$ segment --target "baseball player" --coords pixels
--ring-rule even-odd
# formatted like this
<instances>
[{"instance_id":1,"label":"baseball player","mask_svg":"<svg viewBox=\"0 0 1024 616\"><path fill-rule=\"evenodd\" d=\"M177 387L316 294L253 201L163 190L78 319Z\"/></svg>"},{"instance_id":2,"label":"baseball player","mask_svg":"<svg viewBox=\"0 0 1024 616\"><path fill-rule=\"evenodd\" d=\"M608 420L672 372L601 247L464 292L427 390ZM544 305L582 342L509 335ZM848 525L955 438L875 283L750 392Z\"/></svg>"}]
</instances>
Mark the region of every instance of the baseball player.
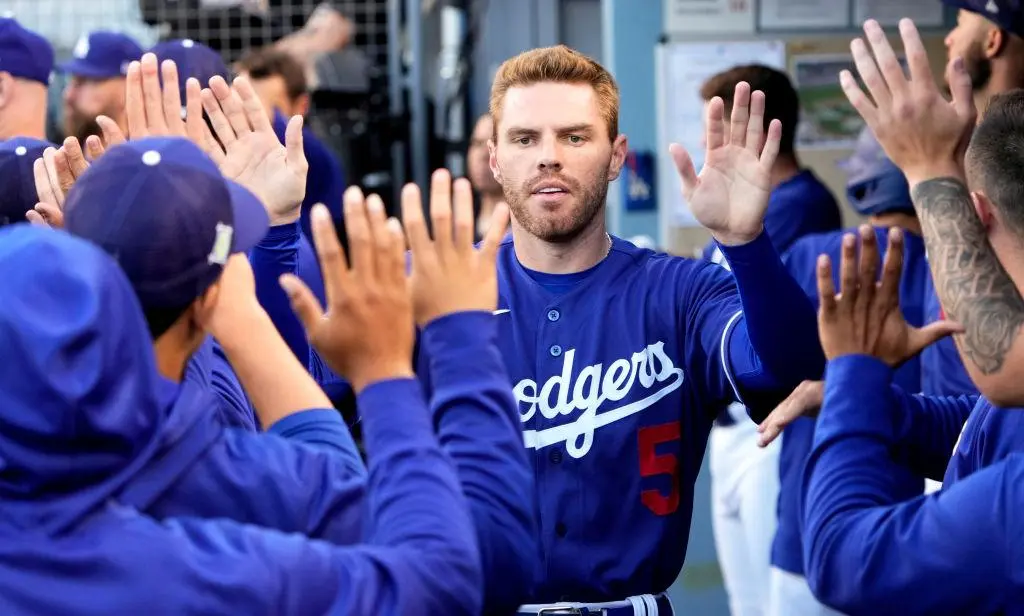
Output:
<instances>
[{"instance_id":1,"label":"baseball player","mask_svg":"<svg viewBox=\"0 0 1024 616\"><path fill-rule=\"evenodd\" d=\"M334 310L320 321L317 339L331 359L356 371L346 373L363 393L364 428L370 452L366 497L345 500L354 487L311 474L304 479L336 506L325 513L325 522L358 514L366 539L340 545L248 524L188 516L158 520L132 506L131 484L152 481L151 464L185 469L205 445L181 418L181 407L197 401L194 394L170 395L158 369L137 293L117 263L93 244L60 232L22 224L0 229L0 299L0 342L6 366L0 373L0 454L4 460L0 481L0 613L13 616L40 614L234 613L475 616L481 609L481 574L472 521L453 463L439 446L429 408L411 372L413 310L406 291L400 231L391 230L376 258L391 264L376 268L391 281L376 310ZM365 283L349 280L345 292L365 293ZM382 327L384 313L408 327ZM170 442L178 442L177 456L165 456ZM225 491L212 499L233 500L237 495Z\"/></svg>"},{"instance_id":2,"label":"baseball player","mask_svg":"<svg viewBox=\"0 0 1024 616\"><path fill-rule=\"evenodd\" d=\"M1019 90L993 97L976 129L970 76L961 57L954 58L946 71L953 102L947 102L936 88L919 34L908 19L899 24L911 72L907 80L879 24L869 21L864 28L872 52L860 38L852 44L854 60L874 103L869 101L849 72L840 75L844 90L895 163L905 171L924 234L936 287L952 318L962 320L963 328L957 342L966 366L984 396L916 397L891 386L891 367L910 354L900 328L884 322L889 334L862 340L846 324L852 305L879 316L878 302L856 302L853 280L843 281L841 301L832 300L822 314L822 344L830 358L825 399L805 477L804 561L810 585L821 601L854 614L881 607L904 613L1009 613L1020 607L1020 587L1010 553L1000 554L1002 545L1012 545L1012 512L1020 499L1016 494L1022 430L1019 410L1005 408L1023 398L1014 372L1016 336L1024 307L1018 288L1007 272L1017 267L1019 236L1013 192L1020 185L1018 146L1024 136L1024 98ZM888 456L933 476L948 461L941 492L894 507ZM820 274L823 298L833 296L826 279Z\"/></svg>"},{"instance_id":3,"label":"baseball player","mask_svg":"<svg viewBox=\"0 0 1024 616\"><path fill-rule=\"evenodd\" d=\"M512 232L498 251L498 339L519 405L524 441L536 478L541 549L538 563L541 575L530 601L519 612L532 614L567 605L619 614L671 614L671 606L663 593L678 575L685 555L695 481L715 412L741 395L755 415L802 379L820 374L822 365L811 304L783 267L762 227L770 190L770 173L782 132L776 121L763 133L764 97L739 84L728 125L720 98L708 105L708 151L702 175L696 175L689 154L676 145L672 150L693 215L714 233L733 272L703 261L671 257L635 247L606 233L604 212L607 184L618 175L626 157L626 137L617 132L618 90L611 75L595 61L563 46L528 51L502 64L493 83L490 110L496 126L489 148L490 166L512 211ZM434 224L437 234L448 234L448 224Z\"/></svg>"},{"instance_id":4,"label":"baseball player","mask_svg":"<svg viewBox=\"0 0 1024 616\"><path fill-rule=\"evenodd\" d=\"M867 217L876 237L868 239L881 247L887 247L886 237L890 228L903 229L903 274L899 284L899 297L903 316L910 325L920 327L924 321L924 291L929 274L924 247L906 179L901 171L888 159L869 129L865 128L859 136L852 156L841 164L847 176L847 198L852 207L860 214ZM771 552L771 589L768 613L777 616L789 615L795 616L836 613L814 599L804 578L800 512L799 508L804 464L811 448L814 432L814 419L802 416L784 427L779 467L780 487L778 506L778 526ZM817 303L816 261L822 253L838 264L843 238L854 229L806 236L796 241L784 257L786 267L808 295ZM897 467L892 476L894 497L904 500L922 494L922 477L905 467ZM908 392L919 392L921 378L919 361L915 358L904 363L895 373L894 382ZM762 443L770 442L778 434L774 430L763 435Z\"/></svg>"},{"instance_id":5,"label":"baseball player","mask_svg":"<svg viewBox=\"0 0 1024 616\"><path fill-rule=\"evenodd\" d=\"M775 506L779 496L779 445L758 448L755 424L748 420L742 404L733 403L718 413L709 440L709 466L712 490L712 525L716 548L732 616L757 616L763 613L768 601L770 555L776 524ZM713 76L702 85L701 96L706 104L716 97L723 98L728 112L736 85L742 81L765 94L766 106L764 119L766 130L771 120L779 120L783 128L779 154L771 170L772 188L764 223L765 232L780 253L784 253L795 240L807 234L836 230L842 226L839 207L829 189L809 170L801 167L794 148L799 111L798 95L785 73L762 65L738 66ZM703 257L729 267L713 240L704 249Z\"/></svg>"},{"instance_id":6,"label":"baseball player","mask_svg":"<svg viewBox=\"0 0 1024 616\"><path fill-rule=\"evenodd\" d=\"M89 135L98 135L102 132L96 122L96 116L105 115L126 129L125 106L125 79L129 62L140 60L143 51L139 44L125 34L101 31L84 34L74 46L72 59L57 66L59 70L69 78L63 93L63 131L65 136L73 136L84 143Z\"/></svg>"},{"instance_id":7,"label":"baseball player","mask_svg":"<svg viewBox=\"0 0 1024 616\"><path fill-rule=\"evenodd\" d=\"M944 0L945 5L958 9L957 24L946 37L945 42L949 61L958 56L962 59L969 78L976 107L983 111L993 96L1024 86L1024 73L1019 68L1024 60L1024 7L1015 0ZM921 355L922 373L922 392L931 395L957 395L963 393L977 393L977 388L966 371L952 339L944 339L926 349ZM926 315L929 322L946 317L930 280L926 303Z\"/></svg>"},{"instance_id":8,"label":"baseball player","mask_svg":"<svg viewBox=\"0 0 1024 616\"><path fill-rule=\"evenodd\" d=\"M49 80L54 67L54 52L49 42L39 34L26 29L13 18L0 17L0 85L4 94L0 99L0 141L16 137L26 137L42 140L46 139L46 115Z\"/></svg>"}]
</instances>

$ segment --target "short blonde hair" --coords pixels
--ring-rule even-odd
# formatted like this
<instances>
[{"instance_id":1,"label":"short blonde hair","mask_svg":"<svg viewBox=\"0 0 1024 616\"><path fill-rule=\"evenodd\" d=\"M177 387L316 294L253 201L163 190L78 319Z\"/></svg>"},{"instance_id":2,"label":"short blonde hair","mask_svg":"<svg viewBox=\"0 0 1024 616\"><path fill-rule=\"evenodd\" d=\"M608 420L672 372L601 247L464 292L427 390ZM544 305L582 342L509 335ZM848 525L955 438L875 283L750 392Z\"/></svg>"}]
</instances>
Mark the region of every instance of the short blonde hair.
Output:
<instances>
[{"instance_id":1,"label":"short blonde hair","mask_svg":"<svg viewBox=\"0 0 1024 616\"><path fill-rule=\"evenodd\" d=\"M595 60L564 45L526 51L504 62L499 68L495 76L490 95L489 111L494 120L494 138L497 142L497 128L505 95L510 88L530 86L538 83L549 82L590 85L596 92L600 112L606 123L610 140L614 141L618 135L619 90L611 74Z\"/></svg>"}]
</instances>

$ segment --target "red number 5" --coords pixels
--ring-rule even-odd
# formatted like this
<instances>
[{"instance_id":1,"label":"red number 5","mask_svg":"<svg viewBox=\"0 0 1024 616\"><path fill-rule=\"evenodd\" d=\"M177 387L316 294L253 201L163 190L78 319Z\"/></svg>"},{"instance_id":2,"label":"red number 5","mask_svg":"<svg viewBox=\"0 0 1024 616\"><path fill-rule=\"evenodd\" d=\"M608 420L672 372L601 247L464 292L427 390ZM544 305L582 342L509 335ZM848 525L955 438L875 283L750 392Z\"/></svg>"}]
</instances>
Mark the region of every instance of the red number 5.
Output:
<instances>
[{"instance_id":1,"label":"red number 5","mask_svg":"<svg viewBox=\"0 0 1024 616\"><path fill-rule=\"evenodd\" d=\"M680 498L679 491L679 466L677 456L671 453L658 455L655 447L661 443L680 440L680 421L657 425L641 428L638 433L639 467L641 477L651 477L661 475L669 475L671 490L667 497L656 489L642 490L641 497L643 504L655 514L661 516L672 514L677 510Z\"/></svg>"}]
</instances>

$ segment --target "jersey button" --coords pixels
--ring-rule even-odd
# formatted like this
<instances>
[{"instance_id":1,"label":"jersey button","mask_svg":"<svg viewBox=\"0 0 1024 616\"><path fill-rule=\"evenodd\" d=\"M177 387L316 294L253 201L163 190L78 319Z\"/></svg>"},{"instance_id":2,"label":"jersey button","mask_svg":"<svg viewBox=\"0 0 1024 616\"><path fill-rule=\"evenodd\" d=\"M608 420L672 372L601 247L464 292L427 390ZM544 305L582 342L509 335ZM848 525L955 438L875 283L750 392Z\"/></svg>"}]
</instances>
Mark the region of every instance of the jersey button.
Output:
<instances>
[{"instance_id":1,"label":"jersey button","mask_svg":"<svg viewBox=\"0 0 1024 616\"><path fill-rule=\"evenodd\" d=\"M564 523L559 522L555 526L555 532L558 537L566 537L567 529Z\"/></svg>"},{"instance_id":2,"label":"jersey button","mask_svg":"<svg viewBox=\"0 0 1024 616\"><path fill-rule=\"evenodd\" d=\"M557 309L552 309L547 313L547 317L549 321L554 322L558 321L560 317L560 313Z\"/></svg>"},{"instance_id":3,"label":"jersey button","mask_svg":"<svg viewBox=\"0 0 1024 616\"><path fill-rule=\"evenodd\" d=\"M554 357L559 357L562 353L562 348L558 345L552 345L549 349L550 355Z\"/></svg>"},{"instance_id":4,"label":"jersey button","mask_svg":"<svg viewBox=\"0 0 1024 616\"><path fill-rule=\"evenodd\" d=\"M549 460L555 464L559 464L562 460L562 455L561 451L557 449L553 449L549 454Z\"/></svg>"}]
</instances>

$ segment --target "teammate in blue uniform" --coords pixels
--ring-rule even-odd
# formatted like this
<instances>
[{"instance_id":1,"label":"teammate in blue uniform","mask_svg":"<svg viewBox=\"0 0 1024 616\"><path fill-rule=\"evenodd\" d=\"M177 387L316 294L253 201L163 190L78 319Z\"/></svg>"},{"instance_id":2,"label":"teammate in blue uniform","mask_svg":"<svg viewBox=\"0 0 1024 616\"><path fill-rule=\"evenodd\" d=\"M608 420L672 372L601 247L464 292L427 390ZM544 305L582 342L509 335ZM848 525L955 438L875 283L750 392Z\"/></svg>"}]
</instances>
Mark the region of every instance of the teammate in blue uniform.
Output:
<instances>
[{"instance_id":1,"label":"teammate in blue uniform","mask_svg":"<svg viewBox=\"0 0 1024 616\"><path fill-rule=\"evenodd\" d=\"M904 268L898 291L903 315L909 325L920 327L924 322L923 298L926 281L930 278L924 247L906 179L901 171L888 159L869 129L864 129L858 139L853 155L841 164L847 175L847 198L852 207L872 224L878 246L887 248L888 228L899 227L904 231L903 254ZM772 576L768 614L797 616L835 613L815 600L804 578L799 502L804 464L811 449L815 427L814 418L804 417L793 420L783 431L779 468L780 488L778 507L778 526L771 552ZM783 258L787 268L808 295L817 303L816 261L822 253L838 264L843 237L855 229L807 236L796 241ZM907 468L897 468L892 475L894 497L904 500L922 494L922 477ZM906 362L896 371L895 382L908 393L920 392L920 363L916 358Z\"/></svg>"},{"instance_id":2,"label":"teammate in blue uniform","mask_svg":"<svg viewBox=\"0 0 1024 616\"><path fill-rule=\"evenodd\" d=\"M710 472L712 524L717 555L733 616L757 616L762 615L769 598L770 556L777 523L775 508L779 495L779 468L780 444L758 448L755 424L747 419L743 404L733 403L722 409L716 418L709 440L708 467ZM773 119L781 122L783 128L779 154L771 170L772 188L764 223L765 232L779 253L783 254L795 240L808 234L837 230L841 227L841 215L834 196L812 171L802 167L795 151L796 130L799 119L799 98L788 77L780 71L761 65L736 66L712 77L701 86L701 96L706 104L716 96L724 100L727 114L736 85L742 81L765 94L765 130ZM716 243L712 240L703 251L704 258L728 267Z\"/></svg>"},{"instance_id":3,"label":"teammate in blue uniform","mask_svg":"<svg viewBox=\"0 0 1024 616\"><path fill-rule=\"evenodd\" d=\"M482 609L480 564L469 510L450 458L441 450L421 391L411 373L412 328L385 327L391 356L405 357L406 369L385 361L360 385L370 470L365 499L342 501L325 516L325 523L354 514L363 517L363 540L345 546L237 522L186 517L157 520L124 503L124 486L143 481L150 463L188 465L188 456L201 451L183 418L198 419L194 395L179 393L160 375L135 291L116 262L91 244L63 233L21 224L0 229L0 298L0 342L6 367L0 373L0 508L0 613L15 616L44 613L127 614L234 613L475 616ZM317 474L305 478L327 496L344 496L346 486L324 482ZM161 457L162 447L176 439L185 439L184 456L172 462ZM400 238L396 235L392 254L403 288ZM335 319L328 326L337 335L347 326ZM339 361L347 350L332 346ZM364 335L360 348L374 341ZM412 321L407 300L405 319Z\"/></svg>"},{"instance_id":4,"label":"teammate in blue uniform","mask_svg":"<svg viewBox=\"0 0 1024 616\"><path fill-rule=\"evenodd\" d=\"M1024 591L1020 583L1016 515L1022 503L1019 409L992 408L992 402L1008 407L1020 401L1018 331L1024 316L1024 301L1010 274L1019 270L1020 215L1013 194L1021 185L1019 145L1024 138L1024 98L1020 90L993 97L976 129L970 74L963 59L955 58L946 70L953 101L948 103L935 85L921 39L910 20L902 20L900 28L910 68L910 80L903 74L879 24L869 20L864 29L878 63L860 38L852 46L855 63L871 94L870 102L849 72L840 76L845 93L897 165L905 171L930 254L936 287L952 318L963 320L957 348L984 397L912 397L891 386L893 359L908 355L900 351L903 335L882 336L870 345L849 332L872 330L873 319L884 312L864 301L860 306L872 319L848 308L822 311L822 344L829 359L825 398L804 480L805 566L812 589L820 600L850 613L876 613L880 607L903 614L966 613L1020 613ZM935 477L948 459L941 492L896 505L890 475L893 463L905 463ZM843 283L841 303L857 304L851 284ZM821 297L832 296L826 283Z\"/></svg>"},{"instance_id":5,"label":"teammate in blue uniform","mask_svg":"<svg viewBox=\"0 0 1024 616\"><path fill-rule=\"evenodd\" d=\"M672 613L663 592L677 576L684 561L694 486L715 411L741 395L755 414L773 404L801 380L821 374L822 359L816 337L813 306L788 274L762 229L770 188L769 173L782 133L777 121L763 134L764 99L743 83L737 89L728 130L721 99L709 104L708 152L701 176L696 175L689 155L677 146L673 151L694 216L714 233L734 273L699 260L677 258L637 248L605 232L604 208L608 182L618 176L626 156L626 138L617 131L618 90L610 74L593 60L562 46L529 51L503 63L492 86L491 111L495 121L489 160L512 211L512 232L498 252L499 344L512 381L537 486L541 579L523 613L535 613L551 602L605 603L606 614Z\"/></svg>"}]
</instances>

